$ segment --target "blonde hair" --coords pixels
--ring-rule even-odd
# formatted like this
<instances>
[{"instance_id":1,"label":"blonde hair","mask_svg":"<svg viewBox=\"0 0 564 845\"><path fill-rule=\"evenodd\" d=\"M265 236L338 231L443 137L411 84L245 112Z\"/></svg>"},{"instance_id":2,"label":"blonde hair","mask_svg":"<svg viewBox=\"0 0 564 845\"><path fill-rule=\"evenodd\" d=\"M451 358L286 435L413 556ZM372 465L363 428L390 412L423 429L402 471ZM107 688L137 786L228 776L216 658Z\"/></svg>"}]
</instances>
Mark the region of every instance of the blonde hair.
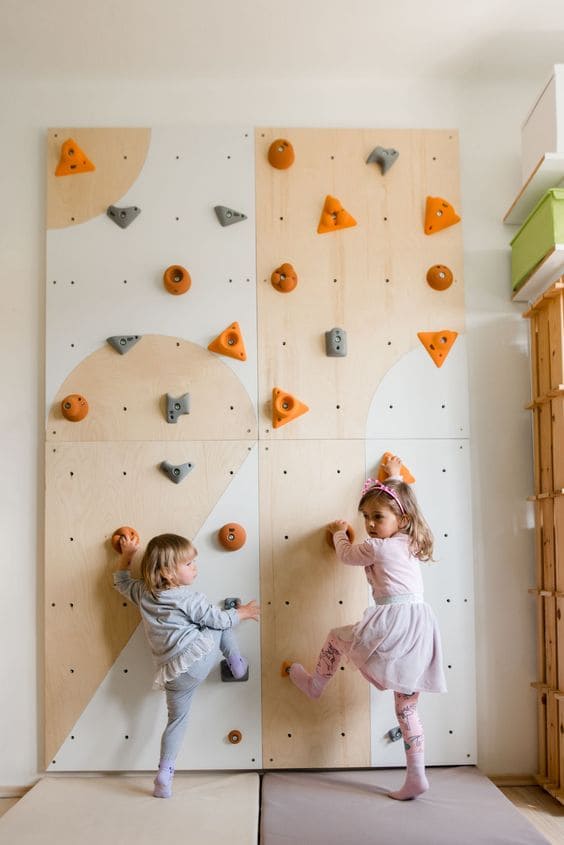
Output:
<instances>
[{"instance_id":1,"label":"blonde hair","mask_svg":"<svg viewBox=\"0 0 564 845\"><path fill-rule=\"evenodd\" d=\"M156 597L157 592L176 586L176 573L178 564L194 547L190 540L179 535L173 534L162 534L152 538L148 544L141 562L141 576L148 590Z\"/></svg>"},{"instance_id":2,"label":"blonde hair","mask_svg":"<svg viewBox=\"0 0 564 845\"><path fill-rule=\"evenodd\" d=\"M401 479L388 478L384 483L399 499L403 508L403 514L398 502L381 487L371 487L363 494L358 506L359 512L368 500L379 499L395 514L399 522L407 520L407 524L401 528L402 532L408 534L410 538L410 552L421 561L432 561L434 539L431 531L419 508L415 495L411 487Z\"/></svg>"}]
</instances>

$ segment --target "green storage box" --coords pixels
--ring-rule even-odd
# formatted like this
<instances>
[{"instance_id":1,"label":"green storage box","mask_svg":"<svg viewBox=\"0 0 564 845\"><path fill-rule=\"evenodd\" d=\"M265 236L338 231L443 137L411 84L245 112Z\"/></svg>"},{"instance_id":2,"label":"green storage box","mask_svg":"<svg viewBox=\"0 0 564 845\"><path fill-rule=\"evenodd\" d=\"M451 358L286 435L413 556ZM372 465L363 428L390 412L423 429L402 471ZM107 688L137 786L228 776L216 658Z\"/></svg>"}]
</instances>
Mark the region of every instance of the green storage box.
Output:
<instances>
[{"instance_id":1,"label":"green storage box","mask_svg":"<svg viewBox=\"0 0 564 845\"><path fill-rule=\"evenodd\" d=\"M556 244L564 245L564 189L554 188L547 191L528 216L511 242L512 254L511 262L512 284L513 290L517 290L541 261L554 250Z\"/></svg>"}]
</instances>

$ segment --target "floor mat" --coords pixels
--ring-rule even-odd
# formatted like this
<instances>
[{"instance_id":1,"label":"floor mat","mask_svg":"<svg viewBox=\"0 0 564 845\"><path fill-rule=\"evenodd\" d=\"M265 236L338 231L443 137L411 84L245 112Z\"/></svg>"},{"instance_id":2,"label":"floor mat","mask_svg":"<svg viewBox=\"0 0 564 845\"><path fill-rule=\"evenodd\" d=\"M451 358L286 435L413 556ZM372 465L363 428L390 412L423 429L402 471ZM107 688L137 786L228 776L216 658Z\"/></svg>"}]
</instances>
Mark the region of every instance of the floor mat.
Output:
<instances>
[{"instance_id":1,"label":"floor mat","mask_svg":"<svg viewBox=\"0 0 564 845\"><path fill-rule=\"evenodd\" d=\"M492 783L476 767L427 768L430 790L415 801L400 802L390 799L385 793L402 785L405 771L400 769L319 773L268 773L263 777L260 845L399 845L537 845L547 845L547 841Z\"/></svg>"}]
</instances>

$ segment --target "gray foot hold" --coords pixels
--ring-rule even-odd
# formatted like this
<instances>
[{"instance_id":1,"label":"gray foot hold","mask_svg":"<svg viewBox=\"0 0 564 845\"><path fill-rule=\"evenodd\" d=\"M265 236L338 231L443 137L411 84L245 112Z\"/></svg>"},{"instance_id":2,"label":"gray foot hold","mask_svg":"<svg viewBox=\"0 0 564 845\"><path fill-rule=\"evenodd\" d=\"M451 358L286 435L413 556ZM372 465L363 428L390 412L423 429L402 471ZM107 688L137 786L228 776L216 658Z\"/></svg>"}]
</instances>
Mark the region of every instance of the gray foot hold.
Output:
<instances>
[{"instance_id":1,"label":"gray foot hold","mask_svg":"<svg viewBox=\"0 0 564 845\"><path fill-rule=\"evenodd\" d=\"M114 336L107 338L107 342L118 352L123 355L127 353L141 338L143 336Z\"/></svg>"},{"instance_id":2,"label":"gray foot hold","mask_svg":"<svg viewBox=\"0 0 564 845\"><path fill-rule=\"evenodd\" d=\"M128 227L137 217L141 213L141 209L135 206L123 208L119 208L112 205L108 207L106 214L117 224L117 225L124 229Z\"/></svg>"},{"instance_id":3,"label":"gray foot hold","mask_svg":"<svg viewBox=\"0 0 564 845\"><path fill-rule=\"evenodd\" d=\"M375 163L379 164L383 176L388 171L399 157L399 152L392 148L384 148L378 145L371 153L366 163Z\"/></svg>"},{"instance_id":4,"label":"gray foot hold","mask_svg":"<svg viewBox=\"0 0 564 845\"><path fill-rule=\"evenodd\" d=\"M190 397L189 392L179 397L173 397L166 393L166 404L167 406L166 415L167 423L176 424L179 416L190 413Z\"/></svg>"},{"instance_id":5,"label":"gray foot hold","mask_svg":"<svg viewBox=\"0 0 564 845\"><path fill-rule=\"evenodd\" d=\"M402 739L402 733L399 726L395 727L388 731L386 735L391 742L398 741Z\"/></svg>"},{"instance_id":6,"label":"gray foot hold","mask_svg":"<svg viewBox=\"0 0 564 845\"><path fill-rule=\"evenodd\" d=\"M347 353L347 342L346 331L336 327L329 331L325 332L326 355L330 357L346 357Z\"/></svg>"},{"instance_id":7,"label":"gray foot hold","mask_svg":"<svg viewBox=\"0 0 564 845\"><path fill-rule=\"evenodd\" d=\"M240 678L235 678L231 672L228 665L226 660L222 660L220 665L221 675L221 682L235 683L246 682L249 678L249 670L247 667L246 673Z\"/></svg>"},{"instance_id":8,"label":"gray foot hold","mask_svg":"<svg viewBox=\"0 0 564 845\"><path fill-rule=\"evenodd\" d=\"M214 210L221 225L225 227L247 219L246 215L233 209L223 206L215 206Z\"/></svg>"},{"instance_id":9,"label":"gray foot hold","mask_svg":"<svg viewBox=\"0 0 564 845\"><path fill-rule=\"evenodd\" d=\"M194 468L194 464L190 463L186 463L179 465L172 465L169 461L164 461L159 465L161 470L165 473L170 480L177 484L181 482L192 470Z\"/></svg>"},{"instance_id":10,"label":"gray foot hold","mask_svg":"<svg viewBox=\"0 0 564 845\"><path fill-rule=\"evenodd\" d=\"M224 610L235 609L241 605L241 599L237 597L228 597L224 599Z\"/></svg>"}]
</instances>

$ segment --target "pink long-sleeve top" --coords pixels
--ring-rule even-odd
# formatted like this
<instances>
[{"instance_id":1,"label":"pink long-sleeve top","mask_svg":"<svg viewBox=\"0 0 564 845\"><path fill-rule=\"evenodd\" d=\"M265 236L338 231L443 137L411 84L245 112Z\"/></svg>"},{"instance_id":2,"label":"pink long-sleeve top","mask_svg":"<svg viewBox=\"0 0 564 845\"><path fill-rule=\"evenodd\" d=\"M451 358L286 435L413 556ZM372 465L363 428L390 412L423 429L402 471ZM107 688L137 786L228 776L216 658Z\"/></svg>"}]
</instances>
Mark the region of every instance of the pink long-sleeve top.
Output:
<instances>
[{"instance_id":1,"label":"pink long-sleeve top","mask_svg":"<svg viewBox=\"0 0 564 845\"><path fill-rule=\"evenodd\" d=\"M333 539L338 559L344 564L364 567L367 579L371 587L374 599L392 595L411 594L423 594L423 582L419 559L412 554L409 547L410 537L403 533L398 533L387 539L368 538L362 544L352 545L348 539L345 531L334 532Z\"/></svg>"}]
</instances>

